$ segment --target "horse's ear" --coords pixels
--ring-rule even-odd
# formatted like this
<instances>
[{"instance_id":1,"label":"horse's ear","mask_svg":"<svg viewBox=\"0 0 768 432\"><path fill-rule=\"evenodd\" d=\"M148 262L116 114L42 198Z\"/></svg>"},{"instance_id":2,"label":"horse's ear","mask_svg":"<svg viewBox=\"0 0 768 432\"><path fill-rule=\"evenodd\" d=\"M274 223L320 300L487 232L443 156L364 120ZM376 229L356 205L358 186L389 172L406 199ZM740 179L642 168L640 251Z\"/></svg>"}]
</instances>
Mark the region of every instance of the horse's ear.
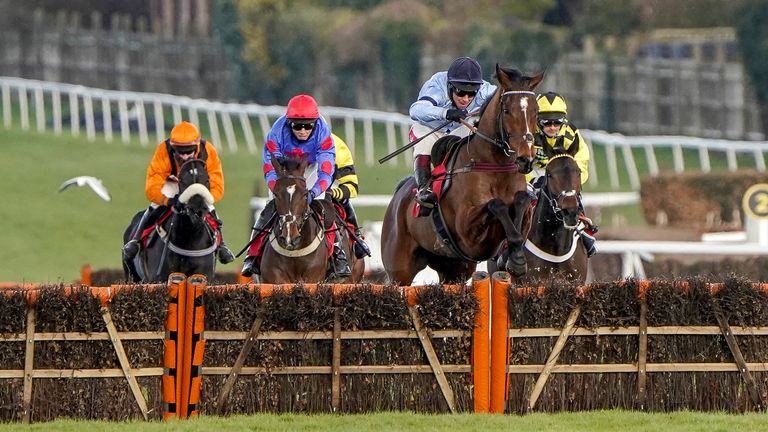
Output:
<instances>
[{"instance_id":1,"label":"horse's ear","mask_svg":"<svg viewBox=\"0 0 768 432\"><path fill-rule=\"evenodd\" d=\"M500 66L497 62L495 67L496 73L496 77L502 88L510 88L512 83L508 76Z\"/></svg>"},{"instance_id":2,"label":"horse's ear","mask_svg":"<svg viewBox=\"0 0 768 432\"><path fill-rule=\"evenodd\" d=\"M276 172L279 177L281 177L285 175L285 169L283 165L282 166L281 158L276 156L274 153L271 153L271 163Z\"/></svg>"},{"instance_id":3,"label":"horse's ear","mask_svg":"<svg viewBox=\"0 0 768 432\"><path fill-rule=\"evenodd\" d=\"M543 71L533 76L529 77L528 78L528 84L530 89L533 90L542 82L545 75L545 71Z\"/></svg>"},{"instance_id":4,"label":"horse's ear","mask_svg":"<svg viewBox=\"0 0 768 432\"><path fill-rule=\"evenodd\" d=\"M565 152L571 156L575 156L576 154L579 150L581 143L582 145L581 138L577 135L569 147Z\"/></svg>"},{"instance_id":5,"label":"horse's ear","mask_svg":"<svg viewBox=\"0 0 768 432\"><path fill-rule=\"evenodd\" d=\"M305 153L301 155L299 162L299 170L303 173L304 173L309 163L308 160L309 155Z\"/></svg>"}]
</instances>

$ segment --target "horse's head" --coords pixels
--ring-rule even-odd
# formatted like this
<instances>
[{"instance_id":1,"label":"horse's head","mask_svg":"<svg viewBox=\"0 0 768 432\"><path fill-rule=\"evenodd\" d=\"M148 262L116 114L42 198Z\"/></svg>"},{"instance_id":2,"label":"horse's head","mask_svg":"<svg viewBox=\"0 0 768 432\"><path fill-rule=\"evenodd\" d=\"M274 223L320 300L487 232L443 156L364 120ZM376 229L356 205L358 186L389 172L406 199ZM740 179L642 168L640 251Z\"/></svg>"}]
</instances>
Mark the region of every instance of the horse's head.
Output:
<instances>
[{"instance_id":1,"label":"horse's head","mask_svg":"<svg viewBox=\"0 0 768 432\"><path fill-rule=\"evenodd\" d=\"M543 72L533 76L527 76L515 69L503 68L496 64L496 75L499 85L496 95L490 100L481 119L481 128L486 121L486 128L496 128L495 134L497 142L507 157L514 158L521 173L527 173L531 171L535 152L533 148L534 136L538 111L534 90L544 78ZM495 126L488 123L495 122Z\"/></svg>"},{"instance_id":2,"label":"horse's head","mask_svg":"<svg viewBox=\"0 0 768 432\"><path fill-rule=\"evenodd\" d=\"M210 211L210 207L214 204L214 199L209 189L210 185L210 181L205 161L198 159L189 159L180 166L178 174L179 186L179 202L185 204L181 212L192 216L203 217Z\"/></svg>"},{"instance_id":3,"label":"horse's head","mask_svg":"<svg viewBox=\"0 0 768 432\"><path fill-rule=\"evenodd\" d=\"M579 197L581 193L581 172L574 156L579 147L577 142L566 151L561 147L552 148L545 144L544 149L549 159L545 172L545 184L542 188L542 192L552 207L558 218L562 220L566 229L575 229L578 223L580 211L579 204Z\"/></svg>"},{"instance_id":4,"label":"horse's head","mask_svg":"<svg viewBox=\"0 0 768 432\"><path fill-rule=\"evenodd\" d=\"M278 230L277 239L281 246L289 250L293 250L299 247L301 239L301 232L311 212L307 199L308 191L304 172L308 164L306 156L300 157L272 157L272 163L277 175L277 179L272 191L275 197L275 206L278 217L277 230Z\"/></svg>"}]
</instances>

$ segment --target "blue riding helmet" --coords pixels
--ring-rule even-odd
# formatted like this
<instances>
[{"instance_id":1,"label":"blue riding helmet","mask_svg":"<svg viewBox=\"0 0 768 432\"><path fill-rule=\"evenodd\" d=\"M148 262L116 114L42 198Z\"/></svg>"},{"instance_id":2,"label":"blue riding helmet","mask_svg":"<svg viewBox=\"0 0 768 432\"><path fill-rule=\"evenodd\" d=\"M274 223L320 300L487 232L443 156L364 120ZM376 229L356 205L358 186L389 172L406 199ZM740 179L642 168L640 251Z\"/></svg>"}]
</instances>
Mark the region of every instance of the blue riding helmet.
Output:
<instances>
[{"instance_id":1,"label":"blue riding helmet","mask_svg":"<svg viewBox=\"0 0 768 432\"><path fill-rule=\"evenodd\" d=\"M459 57L452 62L447 72L447 80L449 85L459 90L468 91L477 91L483 83L482 72L480 64L475 60L469 57Z\"/></svg>"}]
</instances>

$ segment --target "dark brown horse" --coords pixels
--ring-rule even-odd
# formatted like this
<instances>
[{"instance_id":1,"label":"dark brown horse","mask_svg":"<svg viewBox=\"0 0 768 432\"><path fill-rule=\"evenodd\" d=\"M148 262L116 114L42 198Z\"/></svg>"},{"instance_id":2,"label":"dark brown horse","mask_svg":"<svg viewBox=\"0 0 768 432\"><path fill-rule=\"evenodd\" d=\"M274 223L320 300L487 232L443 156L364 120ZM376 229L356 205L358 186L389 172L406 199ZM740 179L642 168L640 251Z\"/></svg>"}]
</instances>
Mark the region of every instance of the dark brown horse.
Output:
<instances>
[{"instance_id":1,"label":"dark brown horse","mask_svg":"<svg viewBox=\"0 0 768 432\"><path fill-rule=\"evenodd\" d=\"M437 271L442 282L455 282L467 280L475 270L477 262L488 259L505 239L508 246L506 270L517 276L527 273L523 244L530 221L530 198L526 192L525 172L530 172L534 154L532 134L536 129L537 105L533 91L543 78L543 73L530 77L516 70L497 67L495 72L500 86L483 108L476 133L461 142L461 146L453 163L446 167L451 186L434 210L441 218L413 217L415 180L411 177L405 179L398 187L386 211L382 229L382 262L390 280L403 285L411 283L415 275L428 265ZM434 220L442 219L449 237L438 235Z\"/></svg>"},{"instance_id":2,"label":"dark brown horse","mask_svg":"<svg viewBox=\"0 0 768 432\"><path fill-rule=\"evenodd\" d=\"M286 157L282 158L273 157L272 162L278 177L273 189L277 219L269 235L261 262L261 282L272 283L319 282L326 280L330 260L329 249L325 234L332 226L336 219L336 235L341 237L340 242L347 255L352 272L352 276L336 281L354 283L360 280L364 271L364 261L356 259L350 248L348 231L341 226L333 206L328 200L314 200L311 206L307 202L308 189L304 173L308 164L305 157L299 158Z\"/></svg>"},{"instance_id":3,"label":"dark brown horse","mask_svg":"<svg viewBox=\"0 0 768 432\"><path fill-rule=\"evenodd\" d=\"M586 282L588 261L587 253L579 234L581 209L579 203L581 188L580 168L573 157L578 150L578 146L572 146L567 151L558 146L554 149L544 144L544 150L549 159L538 195L537 203L534 210L531 227L525 245L528 267L528 273L516 282L521 283L531 283L550 278L555 277L582 283ZM498 267L494 261L488 261L489 273Z\"/></svg>"}]
</instances>

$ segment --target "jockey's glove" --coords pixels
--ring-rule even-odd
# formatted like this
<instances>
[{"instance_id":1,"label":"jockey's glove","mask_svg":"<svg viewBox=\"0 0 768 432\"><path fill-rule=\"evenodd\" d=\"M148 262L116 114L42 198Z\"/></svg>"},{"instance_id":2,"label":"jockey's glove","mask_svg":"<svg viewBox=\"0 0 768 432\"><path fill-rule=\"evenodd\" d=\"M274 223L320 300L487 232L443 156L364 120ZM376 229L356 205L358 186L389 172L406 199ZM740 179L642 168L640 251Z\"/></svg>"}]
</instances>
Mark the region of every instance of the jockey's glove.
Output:
<instances>
[{"instance_id":1,"label":"jockey's glove","mask_svg":"<svg viewBox=\"0 0 768 432\"><path fill-rule=\"evenodd\" d=\"M307 193L307 203L310 205L316 196L316 192L315 194L314 190L309 190Z\"/></svg>"},{"instance_id":2,"label":"jockey's glove","mask_svg":"<svg viewBox=\"0 0 768 432\"><path fill-rule=\"evenodd\" d=\"M464 110L457 109L453 108L446 110L445 118L448 120L454 121L458 121L467 117L467 112Z\"/></svg>"},{"instance_id":3,"label":"jockey's glove","mask_svg":"<svg viewBox=\"0 0 768 432\"><path fill-rule=\"evenodd\" d=\"M332 196L335 200L340 201L344 198L344 194L341 188L339 187L335 187L330 190Z\"/></svg>"},{"instance_id":4,"label":"jockey's glove","mask_svg":"<svg viewBox=\"0 0 768 432\"><path fill-rule=\"evenodd\" d=\"M168 207L176 207L178 203L178 201L179 195L177 194L167 200L166 205Z\"/></svg>"}]
</instances>

